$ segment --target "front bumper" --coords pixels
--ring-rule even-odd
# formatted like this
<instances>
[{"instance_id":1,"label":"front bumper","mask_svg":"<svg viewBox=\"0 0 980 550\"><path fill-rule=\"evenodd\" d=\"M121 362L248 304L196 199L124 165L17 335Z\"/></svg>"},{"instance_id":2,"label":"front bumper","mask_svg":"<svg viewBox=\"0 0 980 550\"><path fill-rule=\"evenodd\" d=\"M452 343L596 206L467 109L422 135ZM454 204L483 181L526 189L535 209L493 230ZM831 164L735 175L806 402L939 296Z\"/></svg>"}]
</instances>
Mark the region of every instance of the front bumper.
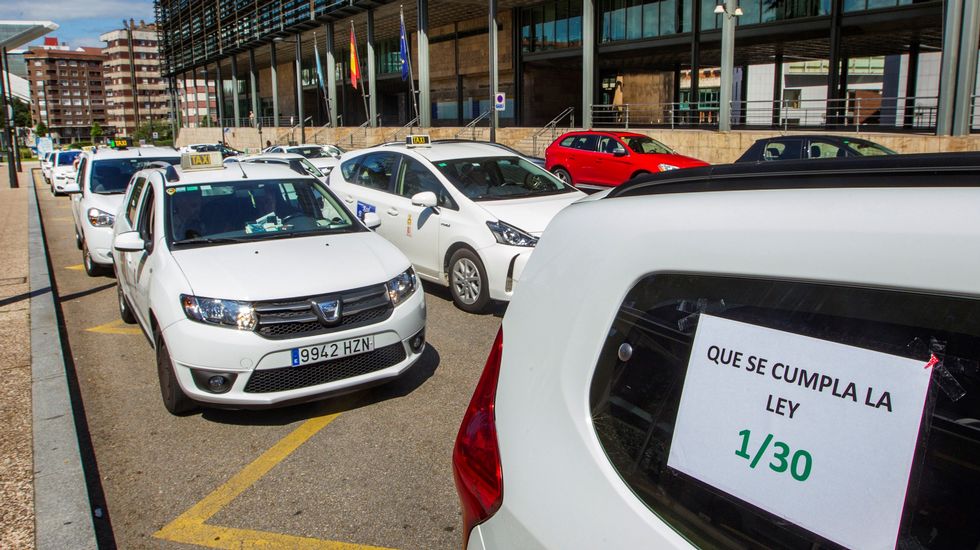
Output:
<instances>
[{"instance_id":1,"label":"front bumper","mask_svg":"<svg viewBox=\"0 0 980 550\"><path fill-rule=\"evenodd\" d=\"M528 247L521 247L499 244L494 244L478 251L484 264L487 275L490 298L494 300L509 301L512 297L515 289L533 249Z\"/></svg>"},{"instance_id":2,"label":"front bumper","mask_svg":"<svg viewBox=\"0 0 980 550\"><path fill-rule=\"evenodd\" d=\"M83 236L93 262L102 266L111 266L113 262L111 254L112 246L113 232L112 227L95 227L90 225L87 218L83 218L81 222L84 234Z\"/></svg>"},{"instance_id":3,"label":"front bumper","mask_svg":"<svg viewBox=\"0 0 980 550\"><path fill-rule=\"evenodd\" d=\"M391 380L403 374L421 357L425 345L413 351L409 341L424 329L426 317L424 294L420 289L404 303L395 308L387 319L375 324L332 333L285 340L266 339L255 333L207 325L186 319L182 319L166 328L163 333L181 388L191 399L206 404L232 408L262 408L318 399L359 389ZM375 351L296 368L291 366L291 349L349 339L374 334ZM314 381L318 375L314 371L334 368L355 374L348 377L330 376L331 381L276 391L269 391L278 384L292 385L296 377ZM202 389L195 381L194 372L198 373L198 380L217 374L235 375L230 391L218 394ZM393 357L399 360L380 363ZM383 368L373 368L381 363ZM361 363L352 367L349 363Z\"/></svg>"}]
</instances>

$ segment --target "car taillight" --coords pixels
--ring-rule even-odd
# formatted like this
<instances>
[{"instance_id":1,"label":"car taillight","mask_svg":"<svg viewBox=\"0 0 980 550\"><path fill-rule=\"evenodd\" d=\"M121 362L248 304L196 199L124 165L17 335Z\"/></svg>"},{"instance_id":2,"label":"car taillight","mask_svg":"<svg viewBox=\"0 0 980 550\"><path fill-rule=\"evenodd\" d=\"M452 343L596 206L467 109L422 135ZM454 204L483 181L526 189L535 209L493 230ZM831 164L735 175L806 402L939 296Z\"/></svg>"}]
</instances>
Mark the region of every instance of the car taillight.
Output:
<instances>
[{"instance_id":1,"label":"car taillight","mask_svg":"<svg viewBox=\"0 0 980 550\"><path fill-rule=\"evenodd\" d=\"M457 436L453 453L453 465L454 477L462 508L464 525L463 544L465 549L470 533L474 527L490 518L499 508L502 502L502 471L495 424L494 403L502 355L503 336L501 327L492 346L484 369L463 419Z\"/></svg>"}]
</instances>

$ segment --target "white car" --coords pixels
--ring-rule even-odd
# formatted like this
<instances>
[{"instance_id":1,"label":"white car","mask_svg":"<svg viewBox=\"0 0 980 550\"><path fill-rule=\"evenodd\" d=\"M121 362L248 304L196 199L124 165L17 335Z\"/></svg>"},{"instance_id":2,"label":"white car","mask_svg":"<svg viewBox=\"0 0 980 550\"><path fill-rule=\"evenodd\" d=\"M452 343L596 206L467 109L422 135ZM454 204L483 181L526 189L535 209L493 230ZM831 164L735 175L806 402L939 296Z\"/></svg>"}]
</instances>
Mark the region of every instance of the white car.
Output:
<instances>
[{"instance_id":1,"label":"white car","mask_svg":"<svg viewBox=\"0 0 980 550\"><path fill-rule=\"evenodd\" d=\"M377 232L392 241L408 256L422 279L449 286L454 302L464 311L475 312L483 310L491 300L509 300L539 237L556 213L585 195L513 151L486 142L433 142L430 146L413 147L403 144L391 144L344 154L339 168L330 173L330 186L349 206L360 213L375 212L383 219Z\"/></svg>"},{"instance_id":2,"label":"white car","mask_svg":"<svg viewBox=\"0 0 980 550\"><path fill-rule=\"evenodd\" d=\"M236 162L289 165L296 163L311 176L315 177L325 184L328 183L327 175L321 171L310 161L300 154L294 153L266 153L262 153L230 157L224 160L225 164Z\"/></svg>"},{"instance_id":3,"label":"white car","mask_svg":"<svg viewBox=\"0 0 980 550\"><path fill-rule=\"evenodd\" d=\"M110 272L113 264L111 255L112 227L116 216L123 202L123 196L133 174L155 162L171 164L179 163L181 155L171 148L153 147L140 147L122 150L101 148L84 153L79 162L77 188L72 191L72 212L75 228L76 245L82 252L83 265L88 275L95 276Z\"/></svg>"},{"instance_id":4,"label":"white car","mask_svg":"<svg viewBox=\"0 0 980 550\"><path fill-rule=\"evenodd\" d=\"M51 166L49 170L49 181L51 185L51 192L56 196L66 193L71 193L77 191L76 176L77 165L75 160L83 153L78 150L71 150L67 151L58 151L54 152L51 160Z\"/></svg>"},{"instance_id":5,"label":"white car","mask_svg":"<svg viewBox=\"0 0 980 550\"><path fill-rule=\"evenodd\" d=\"M56 151L49 151L51 152L44 153L42 157L41 156L40 166L43 178L44 178L45 182L50 182L50 176L52 165L52 161L53 157L56 153Z\"/></svg>"},{"instance_id":6,"label":"white car","mask_svg":"<svg viewBox=\"0 0 980 550\"><path fill-rule=\"evenodd\" d=\"M464 518L465 549L713 548L976 548L980 542L975 512L980 511L980 401L980 256L975 253L980 243L980 153L783 162L696 168L644 178L567 208L554 219L532 258L506 314L457 437L452 464Z\"/></svg>"},{"instance_id":7,"label":"white car","mask_svg":"<svg viewBox=\"0 0 980 550\"><path fill-rule=\"evenodd\" d=\"M276 406L340 394L394 379L408 370L421 356L425 347L425 302L417 279L406 256L358 220L319 180L285 165L242 163L222 166L218 153L187 154L182 167L150 169L137 173L115 225L114 248L120 315L125 322L138 322L156 350L160 387L165 407L173 414L188 412L198 405L240 408Z\"/></svg>"},{"instance_id":8,"label":"white car","mask_svg":"<svg viewBox=\"0 0 980 550\"><path fill-rule=\"evenodd\" d=\"M319 169L325 173L328 173L337 165L339 157L345 152L337 146L330 145L308 144L302 144L293 146L283 145L273 146L265 149L262 153L283 153L298 154L304 156Z\"/></svg>"}]
</instances>

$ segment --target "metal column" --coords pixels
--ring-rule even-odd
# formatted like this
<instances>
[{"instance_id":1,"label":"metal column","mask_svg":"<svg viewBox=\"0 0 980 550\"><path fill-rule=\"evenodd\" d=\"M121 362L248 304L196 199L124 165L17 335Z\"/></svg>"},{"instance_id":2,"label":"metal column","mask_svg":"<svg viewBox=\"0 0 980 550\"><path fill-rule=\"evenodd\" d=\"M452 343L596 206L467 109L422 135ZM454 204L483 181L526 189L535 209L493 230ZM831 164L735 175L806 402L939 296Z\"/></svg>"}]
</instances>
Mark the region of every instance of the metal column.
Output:
<instances>
[{"instance_id":1,"label":"metal column","mask_svg":"<svg viewBox=\"0 0 980 550\"><path fill-rule=\"evenodd\" d=\"M221 68L221 62L220 59L215 62L216 88L216 103L218 119L218 126L223 130L225 122L224 103L224 99L223 80Z\"/></svg>"},{"instance_id":2,"label":"metal column","mask_svg":"<svg viewBox=\"0 0 980 550\"><path fill-rule=\"evenodd\" d=\"M422 128L431 126L431 89L429 65L429 51L428 34L429 30L428 11L428 0L417 0L418 16L418 53L419 95L418 101L419 117L419 124Z\"/></svg>"},{"instance_id":3,"label":"metal column","mask_svg":"<svg viewBox=\"0 0 980 550\"><path fill-rule=\"evenodd\" d=\"M9 60L7 48L5 46L2 51L3 58L1 67L6 67L2 71L6 79L6 91L8 95L8 100L11 112L13 112L14 98L10 79ZM19 149L15 147L15 160L17 172L22 172L22 161ZM11 118L9 123L13 137L13 141L16 142L16 118ZM28 103L28 108L30 107Z\"/></svg>"},{"instance_id":4,"label":"metal column","mask_svg":"<svg viewBox=\"0 0 980 550\"><path fill-rule=\"evenodd\" d=\"M772 119L772 125L778 127L781 122L782 92L783 84L783 54L779 53L775 55L774 64L773 100Z\"/></svg>"},{"instance_id":5,"label":"metal column","mask_svg":"<svg viewBox=\"0 0 980 550\"><path fill-rule=\"evenodd\" d=\"M210 88L210 76L208 68L206 64L203 68L204 83L205 91L205 105L207 126L210 127L212 119Z\"/></svg>"},{"instance_id":6,"label":"metal column","mask_svg":"<svg viewBox=\"0 0 980 550\"><path fill-rule=\"evenodd\" d=\"M240 102L238 76L237 55L231 57L231 68L232 86L233 112L234 120L233 127L239 127L241 123Z\"/></svg>"},{"instance_id":7,"label":"metal column","mask_svg":"<svg viewBox=\"0 0 980 550\"><path fill-rule=\"evenodd\" d=\"M915 97L917 93L917 82L920 47L918 40L914 40L909 47L906 88L905 93L906 98L905 103L905 119L904 124L905 128L913 128L915 119Z\"/></svg>"},{"instance_id":8,"label":"metal column","mask_svg":"<svg viewBox=\"0 0 980 550\"><path fill-rule=\"evenodd\" d=\"M737 6L737 0L725 0L725 12L722 16L721 66L719 108L719 131L728 133L731 129L731 112L733 77L734 30L735 30L734 12Z\"/></svg>"},{"instance_id":9,"label":"metal column","mask_svg":"<svg viewBox=\"0 0 980 550\"><path fill-rule=\"evenodd\" d=\"M249 76L251 107L251 111L254 115L255 119L249 121L250 123L257 122L260 116L258 92L257 71L255 63L255 50L253 48L249 50Z\"/></svg>"},{"instance_id":10,"label":"metal column","mask_svg":"<svg viewBox=\"0 0 980 550\"><path fill-rule=\"evenodd\" d=\"M275 41L270 43L271 85L273 116L273 122L271 126L275 127L279 127L279 106L278 73L277 66L276 45Z\"/></svg>"},{"instance_id":11,"label":"metal column","mask_svg":"<svg viewBox=\"0 0 980 550\"><path fill-rule=\"evenodd\" d=\"M184 98L183 107L184 127L190 128L191 118L189 89L187 79L187 74L185 71L182 75L183 89L183 100Z\"/></svg>"},{"instance_id":12,"label":"metal column","mask_svg":"<svg viewBox=\"0 0 980 550\"><path fill-rule=\"evenodd\" d=\"M958 136L969 135L972 124L972 108L974 101L973 97L976 89L976 84L978 53L980 30L980 5L974 0L965 3L962 16L958 76L957 75L952 134Z\"/></svg>"},{"instance_id":13,"label":"metal column","mask_svg":"<svg viewBox=\"0 0 980 550\"><path fill-rule=\"evenodd\" d=\"M337 97L336 64L334 52L334 24L332 21L325 24L326 40L326 65L324 69L326 73L327 85L327 103L328 124L331 128L337 126L339 115Z\"/></svg>"},{"instance_id":14,"label":"metal column","mask_svg":"<svg viewBox=\"0 0 980 550\"><path fill-rule=\"evenodd\" d=\"M958 61L961 24L964 0L945 0L946 16L943 27L944 31L942 57L940 73L940 86L937 113L937 135L950 135L952 130L956 77Z\"/></svg>"},{"instance_id":15,"label":"metal column","mask_svg":"<svg viewBox=\"0 0 980 550\"><path fill-rule=\"evenodd\" d=\"M298 117L298 124L300 131L300 138L299 143L305 142L305 115L303 105L302 74L302 42L301 34L297 34L295 41L295 54L294 73L296 88L296 109Z\"/></svg>"},{"instance_id":16,"label":"metal column","mask_svg":"<svg viewBox=\"0 0 980 550\"><path fill-rule=\"evenodd\" d=\"M490 100L489 105L491 110L490 121L490 142L496 142L496 129L499 125L499 117L495 107L496 102L495 98L499 85L498 57L497 22L497 0L489 0L489 76Z\"/></svg>"},{"instance_id":17,"label":"metal column","mask_svg":"<svg viewBox=\"0 0 980 550\"><path fill-rule=\"evenodd\" d=\"M370 127L378 127L377 107L376 64L374 42L374 14L373 9L367 11L367 60L369 109L368 118Z\"/></svg>"},{"instance_id":18,"label":"metal column","mask_svg":"<svg viewBox=\"0 0 980 550\"><path fill-rule=\"evenodd\" d=\"M16 166L16 149L11 129L12 121L8 119L6 83L0 74L0 112L0 119L7 142L8 164L8 175L11 188L18 188L18 182ZM0 61L0 71L7 71L5 55ZM46 95L46 108L50 108L49 104L50 100Z\"/></svg>"},{"instance_id":19,"label":"metal column","mask_svg":"<svg viewBox=\"0 0 980 550\"><path fill-rule=\"evenodd\" d=\"M841 22L843 10L843 0L832 0L831 12L830 45L827 90L827 124L839 124L838 115L840 111L839 100L841 53Z\"/></svg>"},{"instance_id":20,"label":"metal column","mask_svg":"<svg viewBox=\"0 0 980 550\"><path fill-rule=\"evenodd\" d=\"M692 29L690 87L689 98L689 124L699 124L700 98L699 82L700 76L700 46L701 24L701 2L694 0L692 7Z\"/></svg>"},{"instance_id":21,"label":"metal column","mask_svg":"<svg viewBox=\"0 0 980 550\"><path fill-rule=\"evenodd\" d=\"M582 127L589 129L592 125L592 106L594 99L596 37L595 32L596 28L595 19L595 0L583 0L582 19Z\"/></svg>"}]
</instances>

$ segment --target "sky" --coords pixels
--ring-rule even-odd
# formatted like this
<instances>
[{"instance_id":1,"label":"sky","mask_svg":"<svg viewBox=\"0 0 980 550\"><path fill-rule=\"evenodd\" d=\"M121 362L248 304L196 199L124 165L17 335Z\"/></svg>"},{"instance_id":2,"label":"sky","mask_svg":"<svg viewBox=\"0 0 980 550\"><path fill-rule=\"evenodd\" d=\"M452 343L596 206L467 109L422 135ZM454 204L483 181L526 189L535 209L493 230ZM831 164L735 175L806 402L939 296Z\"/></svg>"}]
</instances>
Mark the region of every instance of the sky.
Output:
<instances>
[{"instance_id":1,"label":"sky","mask_svg":"<svg viewBox=\"0 0 980 550\"><path fill-rule=\"evenodd\" d=\"M57 37L60 42L65 42L72 47L85 46L102 47L106 44L98 39L100 35L111 30L122 28L123 19L134 19L138 23L140 19L150 22L154 21L153 0L0 0L0 20L51 20L61 27L47 36ZM43 40L38 40L31 44L40 44Z\"/></svg>"}]
</instances>

